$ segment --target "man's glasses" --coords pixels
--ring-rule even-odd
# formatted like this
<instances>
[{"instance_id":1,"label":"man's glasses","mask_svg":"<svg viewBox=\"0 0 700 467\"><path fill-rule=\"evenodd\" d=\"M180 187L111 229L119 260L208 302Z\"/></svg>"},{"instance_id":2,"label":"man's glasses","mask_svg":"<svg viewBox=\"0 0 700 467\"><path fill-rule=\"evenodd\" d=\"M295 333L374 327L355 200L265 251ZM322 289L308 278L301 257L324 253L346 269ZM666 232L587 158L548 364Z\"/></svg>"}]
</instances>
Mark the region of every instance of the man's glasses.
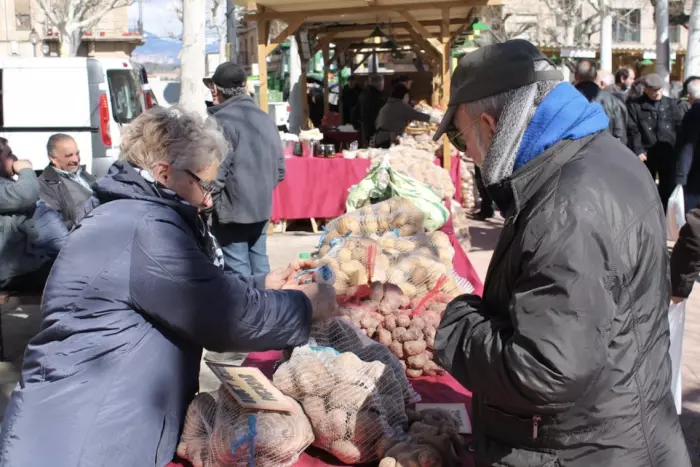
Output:
<instances>
[{"instance_id":1,"label":"man's glasses","mask_svg":"<svg viewBox=\"0 0 700 467\"><path fill-rule=\"evenodd\" d=\"M208 183L204 181L198 176L196 174L189 170L185 169L184 171L189 175L196 181L207 195L211 194L214 188L214 183L212 182Z\"/></svg>"},{"instance_id":2,"label":"man's glasses","mask_svg":"<svg viewBox=\"0 0 700 467\"><path fill-rule=\"evenodd\" d=\"M448 139L451 143L458 151L462 152L466 152L467 146L465 141L460 130L456 129L451 129L446 131L446 135ZM468 125L466 129L467 130L469 129L480 120L481 116L479 116Z\"/></svg>"}]
</instances>

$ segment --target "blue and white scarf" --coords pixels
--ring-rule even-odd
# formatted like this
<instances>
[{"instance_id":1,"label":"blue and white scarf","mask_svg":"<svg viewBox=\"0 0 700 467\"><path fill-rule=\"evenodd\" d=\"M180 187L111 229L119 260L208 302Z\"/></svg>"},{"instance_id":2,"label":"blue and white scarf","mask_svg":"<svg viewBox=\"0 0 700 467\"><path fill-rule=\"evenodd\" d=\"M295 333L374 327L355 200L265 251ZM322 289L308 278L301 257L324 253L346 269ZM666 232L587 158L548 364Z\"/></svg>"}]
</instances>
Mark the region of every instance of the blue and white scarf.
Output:
<instances>
[{"instance_id":1,"label":"blue and white scarf","mask_svg":"<svg viewBox=\"0 0 700 467\"><path fill-rule=\"evenodd\" d=\"M200 215L197 215L197 225L203 245L204 251L216 266L223 269L224 267L224 255L217 240L211 232L207 224ZM187 206L193 206L182 198L173 191L167 188L153 178L152 174L146 170L134 167L140 176L153 187L155 192L162 198L176 201Z\"/></svg>"}]
</instances>

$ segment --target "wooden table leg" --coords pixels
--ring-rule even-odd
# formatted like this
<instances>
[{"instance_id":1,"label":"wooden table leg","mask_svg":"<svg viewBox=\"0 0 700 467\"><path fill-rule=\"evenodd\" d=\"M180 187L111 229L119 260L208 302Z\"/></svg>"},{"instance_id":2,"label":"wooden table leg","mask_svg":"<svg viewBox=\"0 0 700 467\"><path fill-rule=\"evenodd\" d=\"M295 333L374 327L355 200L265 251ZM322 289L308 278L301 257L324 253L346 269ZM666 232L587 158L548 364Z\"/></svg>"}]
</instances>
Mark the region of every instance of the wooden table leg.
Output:
<instances>
[{"instance_id":1,"label":"wooden table leg","mask_svg":"<svg viewBox=\"0 0 700 467\"><path fill-rule=\"evenodd\" d=\"M317 234L318 232L318 225L315 218L312 218L310 219L313 232L313 233Z\"/></svg>"},{"instance_id":2,"label":"wooden table leg","mask_svg":"<svg viewBox=\"0 0 700 467\"><path fill-rule=\"evenodd\" d=\"M282 225L282 233L286 233L287 229L287 221L288 220L284 219L281 221Z\"/></svg>"}]
</instances>

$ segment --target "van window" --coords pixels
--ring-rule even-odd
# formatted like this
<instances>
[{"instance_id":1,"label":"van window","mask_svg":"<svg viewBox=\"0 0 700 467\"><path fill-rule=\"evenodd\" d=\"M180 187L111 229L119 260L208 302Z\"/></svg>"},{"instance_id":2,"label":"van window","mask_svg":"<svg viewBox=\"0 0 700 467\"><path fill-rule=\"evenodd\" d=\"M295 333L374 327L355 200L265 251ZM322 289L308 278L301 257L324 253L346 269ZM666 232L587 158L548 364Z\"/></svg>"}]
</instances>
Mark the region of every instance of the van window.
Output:
<instances>
[{"instance_id":1,"label":"van window","mask_svg":"<svg viewBox=\"0 0 700 467\"><path fill-rule=\"evenodd\" d=\"M141 114L143 110L139 92L141 88L140 83L137 85L131 70L111 70L106 72L109 86L113 116L114 120L118 123L123 124L129 123Z\"/></svg>"},{"instance_id":2,"label":"van window","mask_svg":"<svg viewBox=\"0 0 700 467\"><path fill-rule=\"evenodd\" d=\"M3 105L3 76L2 69L0 69L0 127L4 127L4 121L3 114L4 116Z\"/></svg>"}]
</instances>

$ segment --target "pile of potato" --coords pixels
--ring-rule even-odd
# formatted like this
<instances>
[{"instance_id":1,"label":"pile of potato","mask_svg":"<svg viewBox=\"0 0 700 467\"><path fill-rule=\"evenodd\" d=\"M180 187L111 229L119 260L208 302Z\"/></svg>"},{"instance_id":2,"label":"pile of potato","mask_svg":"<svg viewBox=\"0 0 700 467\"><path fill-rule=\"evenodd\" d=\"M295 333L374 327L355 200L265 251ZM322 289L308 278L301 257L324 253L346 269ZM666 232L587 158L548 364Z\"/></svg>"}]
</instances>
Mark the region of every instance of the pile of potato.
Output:
<instances>
[{"instance_id":1,"label":"pile of potato","mask_svg":"<svg viewBox=\"0 0 700 467\"><path fill-rule=\"evenodd\" d=\"M389 348L392 353L402 361L406 376L413 377L442 375L444 371L434 362L434 341L440 321L448 304L454 297L444 293L438 293L425 301L424 297L409 299L400 288L392 284L383 284L376 282L371 285L371 292L368 299L355 303L345 303L341 309L344 319L359 327L362 333Z\"/></svg>"},{"instance_id":2,"label":"pile of potato","mask_svg":"<svg viewBox=\"0 0 700 467\"><path fill-rule=\"evenodd\" d=\"M372 170L388 157L389 163L392 169L398 172L409 176L417 181L430 187L439 195L441 199L452 199L455 194L455 188L448 171L434 163L435 153L409 146L399 145L393 147L389 150L388 154L373 158L370 170Z\"/></svg>"},{"instance_id":3,"label":"pile of potato","mask_svg":"<svg viewBox=\"0 0 700 467\"><path fill-rule=\"evenodd\" d=\"M177 455L191 462L194 467L246 467L250 466L249 415L255 416L256 432L254 439L255 466L268 467L291 466L297 462L301 453L314 441L312 428L304 412L297 402L289 398L295 409L290 413L252 410L241 407L223 386L215 393L200 393L193 400L188 409L180 441L177 448ZM241 444L233 452L232 445L240 440L247 440Z\"/></svg>"},{"instance_id":4,"label":"pile of potato","mask_svg":"<svg viewBox=\"0 0 700 467\"><path fill-rule=\"evenodd\" d=\"M464 208L454 207L452 210L452 217L455 236L465 253L471 252L471 236L469 228L470 219L469 217L468 210Z\"/></svg>"},{"instance_id":5,"label":"pile of potato","mask_svg":"<svg viewBox=\"0 0 700 467\"><path fill-rule=\"evenodd\" d=\"M462 189L462 207L471 212L476 208L477 191L475 179L474 164L468 162L463 159L460 168L460 174Z\"/></svg>"},{"instance_id":6,"label":"pile of potato","mask_svg":"<svg viewBox=\"0 0 700 467\"><path fill-rule=\"evenodd\" d=\"M419 412L408 410L409 420L408 440L398 442L390 442L384 445L387 449L378 467L456 467L462 465L460 454L464 449L464 439L459 433L459 424L448 412L438 409L429 409Z\"/></svg>"},{"instance_id":7,"label":"pile of potato","mask_svg":"<svg viewBox=\"0 0 700 467\"><path fill-rule=\"evenodd\" d=\"M314 445L332 454L344 463L352 465L374 461L381 457L385 439L401 439L407 419L402 388L391 369L379 361L365 362L352 352L339 353L333 349L304 346L294 349L289 360L282 363L273 376L273 384L285 394L300 402L311 424L315 437Z\"/></svg>"}]
</instances>

